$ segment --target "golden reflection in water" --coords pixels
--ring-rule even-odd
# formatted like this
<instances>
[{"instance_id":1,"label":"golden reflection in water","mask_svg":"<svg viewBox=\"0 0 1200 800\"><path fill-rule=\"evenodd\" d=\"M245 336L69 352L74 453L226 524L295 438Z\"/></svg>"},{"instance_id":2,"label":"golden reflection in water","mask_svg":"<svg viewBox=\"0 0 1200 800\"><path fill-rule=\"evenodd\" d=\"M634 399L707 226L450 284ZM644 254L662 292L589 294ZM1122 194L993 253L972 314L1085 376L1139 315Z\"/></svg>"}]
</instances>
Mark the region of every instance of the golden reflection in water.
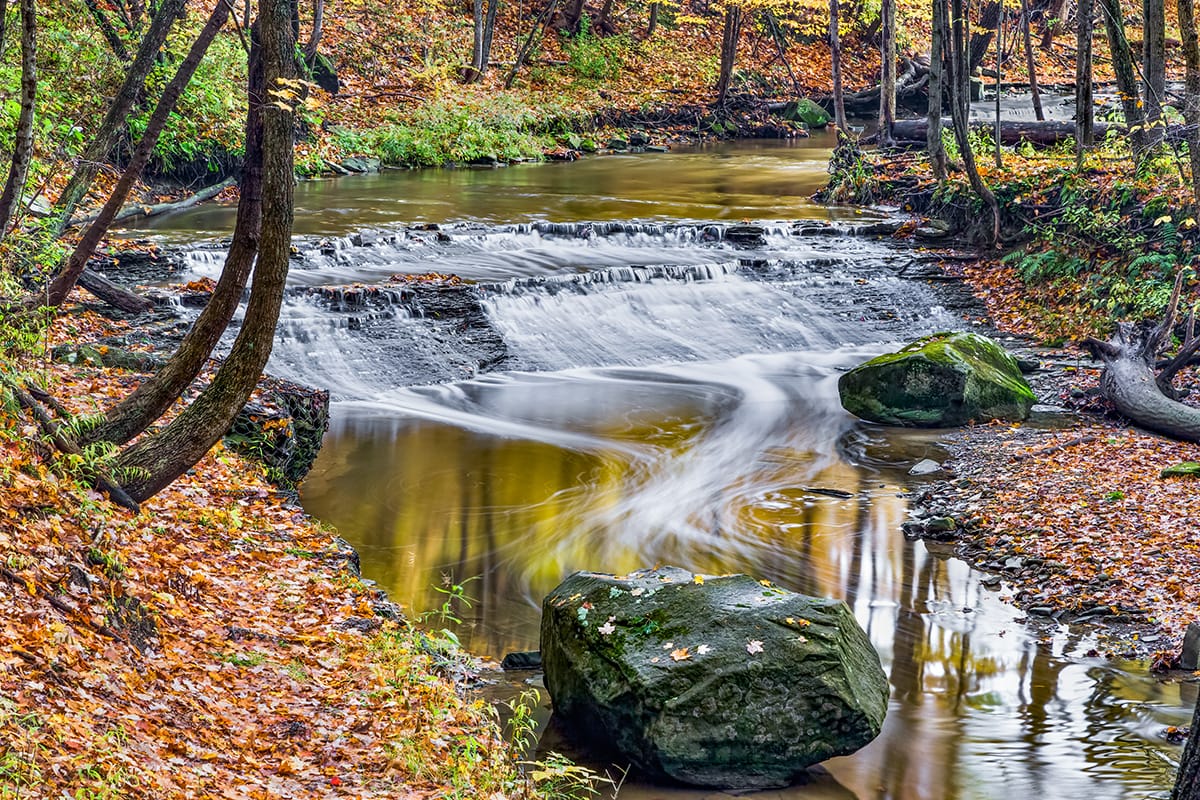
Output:
<instances>
[{"instance_id":1,"label":"golden reflection in water","mask_svg":"<svg viewBox=\"0 0 1200 800\"><path fill-rule=\"evenodd\" d=\"M345 423L330 441L304 491L307 510L334 524L361 551L366 571L411 612L438 607L445 598L434 589L443 579L465 582L474 605L457 609L468 623L459 634L468 650L494 656L537 647L538 603L567 573L579 568L623 573L654 564L675 564L703 573L746 572L806 593L843 598L851 605L881 655L893 689L890 711L881 737L856 755L827 762L830 774L811 785L758 795L782 800L856 797L913 800L1030 797L1135 798L1170 787L1173 749L1157 736L1167 724L1186 724L1189 714L1177 688L1081 655L1095 643L1077 633L1036 633L1012 621L1016 615L963 564L904 541L899 533L907 502L898 496L903 477L860 470L834 457L780 447L762 453L736 474L708 476L705 504L681 493L650 497L660 514L647 514L645 495L665 465L633 448L582 452L541 442L484 435L433 421L364 419ZM652 440L675 460L687 460L704 427L693 416L677 415L671 426L642 430L627 425L611 432L610 441ZM623 798L697 800L726 794L634 785L624 788ZM811 489L836 489L852 496L834 498Z\"/></svg>"}]
</instances>

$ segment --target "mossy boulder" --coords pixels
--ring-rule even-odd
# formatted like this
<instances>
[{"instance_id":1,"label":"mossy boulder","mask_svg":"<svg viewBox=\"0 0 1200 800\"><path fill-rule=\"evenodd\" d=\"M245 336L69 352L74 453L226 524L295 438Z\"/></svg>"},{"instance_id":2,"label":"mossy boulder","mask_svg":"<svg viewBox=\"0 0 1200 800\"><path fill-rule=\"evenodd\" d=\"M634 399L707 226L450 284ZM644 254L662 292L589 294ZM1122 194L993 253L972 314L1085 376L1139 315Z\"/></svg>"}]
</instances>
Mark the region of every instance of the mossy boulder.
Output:
<instances>
[{"instance_id":1,"label":"mossy boulder","mask_svg":"<svg viewBox=\"0 0 1200 800\"><path fill-rule=\"evenodd\" d=\"M1015 359L991 339L974 333L940 333L915 341L897 352L879 356L843 374L838 384L842 405L853 414L867 420L891 425L915 427L945 427L961 425L973 420L982 422L994 419L1017 421L1026 419L1036 398L1023 377Z\"/></svg>"},{"instance_id":2,"label":"mossy boulder","mask_svg":"<svg viewBox=\"0 0 1200 800\"><path fill-rule=\"evenodd\" d=\"M556 718L570 737L632 763L647 776L715 788L756 789L788 785L812 764L858 750L879 734L887 707L888 683L875 650L844 602L796 594L744 575L702 576L668 566L619 576L580 572L569 577L544 599L541 635L542 663Z\"/></svg>"}]
</instances>

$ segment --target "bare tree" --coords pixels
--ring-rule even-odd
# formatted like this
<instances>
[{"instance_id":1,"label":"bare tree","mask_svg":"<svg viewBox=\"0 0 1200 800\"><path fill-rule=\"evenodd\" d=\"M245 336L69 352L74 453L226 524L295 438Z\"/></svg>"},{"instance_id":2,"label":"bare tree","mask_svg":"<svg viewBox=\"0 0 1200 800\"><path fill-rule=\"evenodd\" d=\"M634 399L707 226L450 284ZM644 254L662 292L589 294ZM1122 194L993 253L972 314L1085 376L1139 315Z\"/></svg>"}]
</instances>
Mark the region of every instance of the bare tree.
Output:
<instances>
[{"instance_id":1,"label":"bare tree","mask_svg":"<svg viewBox=\"0 0 1200 800\"><path fill-rule=\"evenodd\" d=\"M894 142L892 132L896 111L896 13L895 0L882 0L880 13L881 19L881 64L879 141L882 146L891 146Z\"/></svg>"},{"instance_id":2,"label":"bare tree","mask_svg":"<svg viewBox=\"0 0 1200 800\"><path fill-rule=\"evenodd\" d=\"M998 204L994 194L983 180L979 172L969 138L969 105L970 93L969 48L970 25L969 8L964 0L950 0L951 111L955 137L969 182L973 190L989 209L993 222L991 238L993 245L999 246L1000 228L1000 216Z\"/></svg>"},{"instance_id":3,"label":"bare tree","mask_svg":"<svg viewBox=\"0 0 1200 800\"><path fill-rule=\"evenodd\" d=\"M716 97L715 106L724 107L726 102L728 91L731 85L738 43L740 38L742 17L742 8L732 3L725 9L718 81L716 87Z\"/></svg>"},{"instance_id":4,"label":"bare tree","mask_svg":"<svg viewBox=\"0 0 1200 800\"><path fill-rule=\"evenodd\" d=\"M1094 0L1079 0L1077 13L1075 113L1076 141L1076 165L1081 165L1085 150L1094 145L1094 118L1092 72L1092 53L1094 13Z\"/></svg>"},{"instance_id":5,"label":"bare tree","mask_svg":"<svg viewBox=\"0 0 1200 800\"><path fill-rule=\"evenodd\" d=\"M946 60L945 43L947 37L948 19L946 0L932 0L932 26L930 64L928 85L927 136L927 151L935 178L941 183L947 179L947 162L945 149L942 139L942 117L944 102L943 74Z\"/></svg>"},{"instance_id":6,"label":"bare tree","mask_svg":"<svg viewBox=\"0 0 1200 800\"><path fill-rule=\"evenodd\" d=\"M46 299L47 305L56 306L61 304L74 286L135 184L140 178L153 153L159 137L179 99L215 37L230 15L230 5L224 2L218 2L200 33L161 96L148 121L147 126L124 171L96 219L89 225L64 266L51 281Z\"/></svg>"},{"instance_id":7,"label":"bare tree","mask_svg":"<svg viewBox=\"0 0 1200 800\"><path fill-rule=\"evenodd\" d=\"M1045 117L1037 81L1036 64L1032 43L1031 20L1031 14L1028 0L1021 0L1021 21L1024 49L1029 86L1036 120L1043 121Z\"/></svg>"},{"instance_id":8,"label":"bare tree","mask_svg":"<svg viewBox=\"0 0 1200 800\"><path fill-rule=\"evenodd\" d=\"M844 98L844 91L842 73L842 57L840 37L840 15L839 0L829 0L829 33L831 57L832 91L835 124L839 130L846 131L847 125Z\"/></svg>"},{"instance_id":9,"label":"bare tree","mask_svg":"<svg viewBox=\"0 0 1200 800\"><path fill-rule=\"evenodd\" d=\"M263 215L259 253L244 321L228 355L209 386L165 429L138 440L118 456L118 465L133 476L124 487L137 502L155 494L200 460L228 429L254 389L270 356L288 271L293 213L295 97L295 37L291 24L295 0L260 0L260 27L267 101L262 106L263 207L271 212Z\"/></svg>"},{"instance_id":10,"label":"bare tree","mask_svg":"<svg viewBox=\"0 0 1200 800\"><path fill-rule=\"evenodd\" d=\"M13 143L13 152L9 172L3 190L0 194L0 241L4 237L21 199L33 154L34 132L34 119L37 90L37 75L36 66L37 50L36 9L35 0L21 0L20 7L22 28L21 93L20 110Z\"/></svg>"}]
</instances>

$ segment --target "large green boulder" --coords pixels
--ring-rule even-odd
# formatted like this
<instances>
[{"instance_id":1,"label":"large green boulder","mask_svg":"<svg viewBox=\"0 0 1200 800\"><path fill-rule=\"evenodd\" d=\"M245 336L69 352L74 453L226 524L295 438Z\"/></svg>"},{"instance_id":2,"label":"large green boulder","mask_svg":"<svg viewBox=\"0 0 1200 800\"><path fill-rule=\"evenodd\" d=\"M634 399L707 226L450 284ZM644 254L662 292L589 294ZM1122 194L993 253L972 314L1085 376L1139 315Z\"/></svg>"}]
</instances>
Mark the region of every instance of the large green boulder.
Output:
<instances>
[{"instance_id":1,"label":"large green boulder","mask_svg":"<svg viewBox=\"0 0 1200 800\"><path fill-rule=\"evenodd\" d=\"M915 341L897 352L879 356L841 375L838 385L842 405L850 412L866 420L892 425L918 427L944 427L961 425L973 420L983 422L995 419L1017 421L1026 419L1036 398L1021 374L1016 360L999 345L987 337L971 333L941 333Z\"/></svg>"},{"instance_id":2,"label":"large green boulder","mask_svg":"<svg viewBox=\"0 0 1200 800\"><path fill-rule=\"evenodd\" d=\"M858 750L880 733L888 701L888 683L874 649L844 602L799 595L743 575L703 576L668 566L619 576L580 572L569 577L544 599L541 635L542 661L555 715L570 737L620 756L651 777L716 788L755 789L788 785L810 765Z\"/></svg>"}]
</instances>

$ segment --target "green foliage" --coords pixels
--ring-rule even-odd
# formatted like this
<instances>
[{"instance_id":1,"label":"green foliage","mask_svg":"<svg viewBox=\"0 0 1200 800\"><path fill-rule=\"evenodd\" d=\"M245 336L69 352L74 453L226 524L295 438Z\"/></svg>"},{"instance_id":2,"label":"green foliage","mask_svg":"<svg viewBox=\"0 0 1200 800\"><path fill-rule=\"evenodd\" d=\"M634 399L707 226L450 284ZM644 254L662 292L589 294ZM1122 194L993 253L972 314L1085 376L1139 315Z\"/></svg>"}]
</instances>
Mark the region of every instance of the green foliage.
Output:
<instances>
[{"instance_id":1,"label":"green foliage","mask_svg":"<svg viewBox=\"0 0 1200 800\"><path fill-rule=\"evenodd\" d=\"M626 34L609 37L599 37L592 32L590 26L590 17L585 14L580 21L580 30L578 34L565 40L564 47L568 57L568 67L579 77L587 81L598 81L611 80L619 74L631 43L630 37Z\"/></svg>"},{"instance_id":2,"label":"green foliage","mask_svg":"<svg viewBox=\"0 0 1200 800\"><path fill-rule=\"evenodd\" d=\"M338 134L340 140L357 145L355 149L379 157L385 164L410 166L439 166L491 157L501 161L539 159L552 140L537 132L546 122L531 110L506 97L494 97L472 103L449 99L428 101L405 119L365 132L344 131Z\"/></svg>"}]
</instances>

